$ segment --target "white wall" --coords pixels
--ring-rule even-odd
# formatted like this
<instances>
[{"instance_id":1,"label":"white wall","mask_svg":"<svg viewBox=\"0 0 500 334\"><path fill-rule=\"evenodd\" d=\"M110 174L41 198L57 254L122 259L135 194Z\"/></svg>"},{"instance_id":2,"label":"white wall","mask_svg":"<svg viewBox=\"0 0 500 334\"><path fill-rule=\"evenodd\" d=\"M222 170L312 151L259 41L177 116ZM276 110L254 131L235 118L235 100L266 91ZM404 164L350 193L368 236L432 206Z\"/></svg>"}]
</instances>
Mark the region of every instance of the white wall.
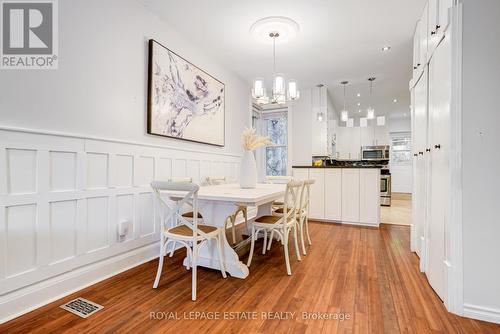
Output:
<instances>
[{"instance_id":1,"label":"white wall","mask_svg":"<svg viewBox=\"0 0 500 334\"><path fill-rule=\"evenodd\" d=\"M0 322L152 258L158 254L159 225L153 222L151 189L148 185L152 179L166 179L171 176L192 176L197 182L211 174L237 177L240 154L240 133L249 121L249 88L247 84L208 56L208 51L198 49L135 1L59 0L59 69L52 71L3 71L0 75ZM226 84L226 147L222 148L150 136L146 132L147 64L147 43L149 38L154 38L208 72ZM124 220L130 222L130 232L124 242L117 242L117 224ZM12 128L33 129L19 131Z\"/></svg>"},{"instance_id":2,"label":"white wall","mask_svg":"<svg viewBox=\"0 0 500 334\"><path fill-rule=\"evenodd\" d=\"M396 119L390 118L388 120L388 129L389 133L394 132L411 132L411 120L408 116L408 118L394 118Z\"/></svg>"},{"instance_id":3,"label":"white wall","mask_svg":"<svg viewBox=\"0 0 500 334\"><path fill-rule=\"evenodd\" d=\"M291 145L292 157L292 165L311 165L312 151L312 112L311 108L312 102L311 89L303 89L301 92L301 98L290 106L293 119L292 128L292 141Z\"/></svg>"},{"instance_id":4,"label":"white wall","mask_svg":"<svg viewBox=\"0 0 500 334\"><path fill-rule=\"evenodd\" d=\"M54 71L2 71L0 78L0 124L5 125L58 131L163 145L172 145L185 148L200 148L199 144L146 135L146 121L148 41L152 37L226 84L226 147L203 146L208 152L241 154L239 135L249 120L249 84L227 70L223 63L218 63L208 56L210 50L198 49L135 0L90 1L59 1L59 69Z\"/></svg>"},{"instance_id":5,"label":"white wall","mask_svg":"<svg viewBox=\"0 0 500 334\"><path fill-rule=\"evenodd\" d=\"M464 275L464 302L467 315L490 315L500 322L500 267L499 263L500 245L500 221L498 207L500 200L500 178L499 173L500 159L498 146L500 142L500 113L498 107L498 100L500 64L500 40L497 35L500 30L500 0L463 0L463 100L462 138L463 146L463 233Z\"/></svg>"}]
</instances>

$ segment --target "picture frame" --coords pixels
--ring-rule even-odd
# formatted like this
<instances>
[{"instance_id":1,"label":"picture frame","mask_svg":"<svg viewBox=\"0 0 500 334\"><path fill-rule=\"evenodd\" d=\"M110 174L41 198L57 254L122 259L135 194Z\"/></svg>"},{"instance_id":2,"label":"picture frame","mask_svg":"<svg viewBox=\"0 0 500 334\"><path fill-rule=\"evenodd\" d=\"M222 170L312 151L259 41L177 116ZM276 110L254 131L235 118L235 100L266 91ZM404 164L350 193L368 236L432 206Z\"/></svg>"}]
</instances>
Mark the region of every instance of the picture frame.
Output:
<instances>
[{"instance_id":1,"label":"picture frame","mask_svg":"<svg viewBox=\"0 0 500 334\"><path fill-rule=\"evenodd\" d=\"M225 143L225 84L208 73L153 39L149 39L148 77L147 122L147 133L153 135L223 147Z\"/></svg>"}]
</instances>

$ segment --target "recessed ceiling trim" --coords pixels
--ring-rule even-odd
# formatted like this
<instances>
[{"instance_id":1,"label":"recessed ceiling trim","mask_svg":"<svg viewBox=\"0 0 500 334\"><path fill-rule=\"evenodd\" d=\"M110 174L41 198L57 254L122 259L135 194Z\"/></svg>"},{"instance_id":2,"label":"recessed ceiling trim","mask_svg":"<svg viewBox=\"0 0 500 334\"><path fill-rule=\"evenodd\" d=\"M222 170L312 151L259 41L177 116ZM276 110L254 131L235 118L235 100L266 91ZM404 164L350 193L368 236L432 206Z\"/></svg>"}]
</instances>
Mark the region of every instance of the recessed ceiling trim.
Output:
<instances>
[{"instance_id":1,"label":"recessed ceiling trim","mask_svg":"<svg viewBox=\"0 0 500 334\"><path fill-rule=\"evenodd\" d=\"M270 17L262 18L251 25L249 32L257 41L268 44L273 44L272 38L269 37L271 33L278 33L279 35L276 39L276 43L280 43L280 44L288 42L294 39L300 30L300 26L297 22L290 18L282 16L272 16Z\"/></svg>"}]
</instances>

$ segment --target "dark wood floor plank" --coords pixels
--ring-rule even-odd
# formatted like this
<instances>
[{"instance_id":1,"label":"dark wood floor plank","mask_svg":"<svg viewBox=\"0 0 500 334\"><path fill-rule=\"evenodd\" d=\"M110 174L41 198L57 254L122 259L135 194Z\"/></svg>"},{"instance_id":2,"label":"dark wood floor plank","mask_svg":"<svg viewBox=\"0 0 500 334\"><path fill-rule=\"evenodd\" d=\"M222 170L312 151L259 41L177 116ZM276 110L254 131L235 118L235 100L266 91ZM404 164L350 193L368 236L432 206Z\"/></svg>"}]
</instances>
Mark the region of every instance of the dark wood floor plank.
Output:
<instances>
[{"instance_id":1,"label":"dark wood floor plank","mask_svg":"<svg viewBox=\"0 0 500 334\"><path fill-rule=\"evenodd\" d=\"M0 333L251 333L500 333L500 326L456 316L447 312L419 269L417 256L409 251L409 228L404 226L384 225L377 229L325 223L311 222L310 228L314 245L307 248L308 254L298 261L292 244L290 250L293 276L286 275L282 245L276 241L270 251L262 256L262 242L258 242L249 277L244 280L233 278L222 279L219 271L200 268L198 274L198 301L191 302L191 272L182 267L185 250L177 251L173 258L167 258L159 288L152 288L158 261L153 260L1 325ZM177 312L178 317L195 312L257 312L257 319L253 320L150 320L150 312ZM106 307L88 319L82 319L59 308L61 304L80 295ZM345 321L302 319L302 312L332 314L347 313L351 317ZM270 320L262 317L262 312L295 312L293 319Z\"/></svg>"}]
</instances>

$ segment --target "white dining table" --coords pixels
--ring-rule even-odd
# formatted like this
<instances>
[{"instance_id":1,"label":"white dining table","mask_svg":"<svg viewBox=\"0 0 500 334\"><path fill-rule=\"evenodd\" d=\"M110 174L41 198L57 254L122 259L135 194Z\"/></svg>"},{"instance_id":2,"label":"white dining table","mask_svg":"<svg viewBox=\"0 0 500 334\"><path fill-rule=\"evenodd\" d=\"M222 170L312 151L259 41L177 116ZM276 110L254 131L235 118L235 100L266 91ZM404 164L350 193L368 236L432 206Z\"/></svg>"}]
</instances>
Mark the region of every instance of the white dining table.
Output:
<instances>
[{"instance_id":1,"label":"white dining table","mask_svg":"<svg viewBox=\"0 0 500 334\"><path fill-rule=\"evenodd\" d=\"M200 187L198 194L198 211L203 217L204 223L224 228L226 219L235 212L236 208L240 205L254 206L257 207L257 213L255 218L265 215L271 214L272 202L284 196L286 185L282 184L257 184L255 188L249 189L240 188L239 184L222 184L220 185L204 186ZM228 242L224 232L223 251L223 260L226 270L231 276L244 279L249 275L249 268L239 259L238 255ZM219 270L219 263L218 254L215 241L206 241L199 249L198 265L209 268ZM187 258L184 258L184 265L187 266Z\"/></svg>"}]
</instances>

